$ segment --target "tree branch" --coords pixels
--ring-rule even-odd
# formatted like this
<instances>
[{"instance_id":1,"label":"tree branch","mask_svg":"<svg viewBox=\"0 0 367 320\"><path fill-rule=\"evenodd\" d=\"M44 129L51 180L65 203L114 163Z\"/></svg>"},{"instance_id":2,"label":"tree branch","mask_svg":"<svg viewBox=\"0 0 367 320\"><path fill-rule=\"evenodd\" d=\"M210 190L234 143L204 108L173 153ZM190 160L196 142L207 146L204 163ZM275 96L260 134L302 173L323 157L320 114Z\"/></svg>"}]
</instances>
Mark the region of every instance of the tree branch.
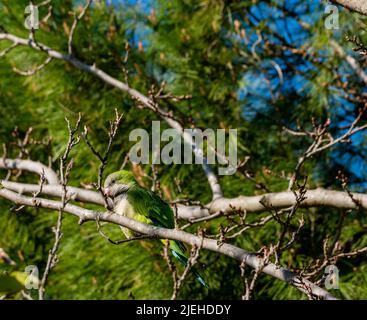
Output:
<instances>
[{"instance_id":1,"label":"tree branch","mask_svg":"<svg viewBox=\"0 0 367 320\"><path fill-rule=\"evenodd\" d=\"M14 170L12 169L21 170L25 170L31 172L37 173L39 175L43 174L50 185L59 185L59 179L56 173L50 168L39 162L34 161L30 160L16 159L8 159L0 158L0 168L3 169Z\"/></svg>"},{"instance_id":2,"label":"tree branch","mask_svg":"<svg viewBox=\"0 0 367 320\"><path fill-rule=\"evenodd\" d=\"M213 199L221 198L223 194L216 175L215 174L208 163L207 159L203 155L203 151L195 142L193 138L189 133L185 132L181 124L176 120L169 116L170 115L156 103L138 91L132 88L127 84L120 81L93 65L91 66L84 63L69 54L64 54L38 42L36 42L32 39L24 39L8 33L0 33L0 40L8 40L19 45L28 46L33 49L44 52L50 57L56 59L68 62L78 69L85 71L99 78L107 84L127 93L145 107L156 113L166 121L170 127L174 129L181 135L185 142L191 146L199 162L204 164L202 166L213 194Z\"/></svg>"},{"instance_id":3,"label":"tree branch","mask_svg":"<svg viewBox=\"0 0 367 320\"><path fill-rule=\"evenodd\" d=\"M189 220L199 219L203 221L213 215L219 216L217 212L228 213L233 212L233 210L241 210L250 213L260 213L265 211L270 207L276 209L283 209L291 207L297 202L293 192L289 191L284 192L268 193L256 196L241 196L234 198L222 198L214 201L203 207L194 205L188 206L177 203L177 213L179 218ZM304 208L325 206L340 209L363 209L367 210L367 195L360 193L351 193L352 197L346 191L336 191L319 188L312 190L308 190L305 194L306 199L301 202L299 206ZM97 204L103 206L105 203L101 194L94 191L67 186L67 198L74 201ZM39 185L33 184L26 184L2 180L1 184L4 188L21 193L32 194L39 191ZM40 194L61 198L63 190L61 185L44 185Z\"/></svg>"},{"instance_id":4,"label":"tree branch","mask_svg":"<svg viewBox=\"0 0 367 320\"><path fill-rule=\"evenodd\" d=\"M364 0L331 0L333 3L338 4L348 9L359 13L365 15L367 15L367 2Z\"/></svg>"},{"instance_id":5,"label":"tree branch","mask_svg":"<svg viewBox=\"0 0 367 320\"><path fill-rule=\"evenodd\" d=\"M75 15L77 14L75 13L74 19L70 32L68 42L68 52L71 56L72 54L72 45L74 33L78 23L84 16L86 12L91 4L92 0L87 0L86 4L81 11L79 15Z\"/></svg>"},{"instance_id":6,"label":"tree branch","mask_svg":"<svg viewBox=\"0 0 367 320\"><path fill-rule=\"evenodd\" d=\"M63 211L79 217L79 224L96 219L126 227L136 232L158 238L175 240L184 242L188 244L229 256L248 265L257 270L262 266L262 259L255 254L229 244L223 243L220 244L215 240L200 237L183 231L172 229L166 229L145 224L121 215L119 215L109 212L99 212L86 209L70 204L66 204ZM323 289L309 281L300 277L286 269L278 266L272 263L268 263L262 270L262 272L292 285L302 292L314 298L332 300L337 299ZM63 206L62 202L39 198L33 198L20 195L6 189L0 189L0 196L20 205L25 205L33 207L38 207L56 210L60 210Z\"/></svg>"}]
</instances>

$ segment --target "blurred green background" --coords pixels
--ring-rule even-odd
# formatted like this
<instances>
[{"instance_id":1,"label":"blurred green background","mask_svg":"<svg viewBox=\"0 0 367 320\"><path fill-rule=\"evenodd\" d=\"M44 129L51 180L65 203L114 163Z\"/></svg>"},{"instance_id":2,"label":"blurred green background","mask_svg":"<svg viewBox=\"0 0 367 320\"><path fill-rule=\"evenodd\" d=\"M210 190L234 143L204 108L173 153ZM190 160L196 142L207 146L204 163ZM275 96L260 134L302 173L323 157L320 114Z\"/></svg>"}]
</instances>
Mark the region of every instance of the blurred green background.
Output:
<instances>
[{"instance_id":1,"label":"blurred green background","mask_svg":"<svg viewBox=\"0 0 367 320\"><path fill-rule=\"evenodd\" d=\"M76 57L89 64L93 64L121 81L125 81L124 66L129 72L128 84L146 94L153 83L158 87L163 80L167 82L167 91L177 95L192 95L192 100L177 102L162 101L163 106L172 110L186 127L238 129L238 158L251 157L245 167L234 176L221 177L220 182L226 197L262 194L268 190L277 191L285 190L289 182L282 177L293 171L299 156L309 147L310 139L285 135L283 127L296 128L298 122L306 128L312 128L312 118L321 123L332 118L331 132L337 135L339 127L353 119L362 103L345 97L357 98L366 90L346 62L335 55L328 42L333 38L349 53L352 45L345 40L345 35L352 33L364 39L366 18L340 10L338 31L324 28L324 5L318 1L282 1L162 0L156 1L96 1L75 31L73 50ZM52 166L56 171L68 138L65 115L74 122L79 112L83 114L82 123L90 129L89 137L98 150L103 150L108 140L109 120L114 118L114 107L125 115L112 150L111 159L106 170L107 174L120 168L130 147L128 136L131 130L137 128L151 129L151 121L161 119L150 111L138 109L128 95L77 69L62 61L53 61L34 76L24 77L13 72L11 68L26 69L43 62L46 56L25 47L18 47L0 60L0 142L7 145L8 157L18 157L19 150L15 144L31 126L33 139L52 139ZM46 299L169 299L172 292L172 277L162 255L162 248L157 241L132 242L118 246L112 245L100 236L92 222L79 226L75 217L65 215L58 265L51 273L46 290ZM9 202L0 198L0 245L17 264L13 266L0 264L1 269L23 271L27 265L35 265L43 271L53 240L51 229L56 223L57 213L48 210L24 208L16 213ZM309 160L303 173L308 175L308 188L319 186L341 190L340 182L334 178L340 169L348 175L351 189L364 192L366 186L365 153L365 136L359 133L349 145L342 145L322 153ZM341 212L331 208L298 209L295 219L304 214L306 223L294 245L281 256L281 265L299 270L321 256L323 239L334 234ZM240 299L243 287L238 261L205 250L200 256L211 290L204 289L190 275L179 295L179 299ZM163 195L168 200L186 197L206 203L212 197L204 174L198 165L157 166ZM67 52L67 40L73 20L72 12L79 10L85 2L52 0L52 15L36 32L37 40L63 52ZM340 290L331 291L336 296L347 299L367 299L367 265L363 256L337 261L340 272ZM70 185L81 187L97 181L99 163L83 141L71 153L75 163L70 178ZM26 38L29 32L23 26L28 1L0 0L0 25L10 33ZM340 240L349 250L367 245L365 212L353 211L346 216ZM303 299L307 298L289 285L262 274L255 287L253 299ZM273 220L263 228L250 230L231 242L250 251L255 251L276 241L281 226ZM28 158L48 163L48 149L41 145L33 145ZM152 174L150 165L133 169L147 188L152 182L141 173ZM104 229L114 240L123 237L118 227L105 225ZM203 224L206 229L215 233L222 220ZM18 180L37 183L39 177L24 173ZM131 47L128 63L124 64L126 41ZM248 221L255 221L264 214L248 215ZM39 9L41 18L47 14L47 6ZM309 24L308 29L301 28L299 19ZM174 179L180 179L182 190L178 190ZM0 51L10 43L1 41ZM21 298L20 293L9 296L16 299ZM305 54L295 52L294 48L304 50ZM259 183L246 178L247 173ZM282 70L282 77L274 66ZM162 121L161 128L169 128ZM36 299L36 291L30 293Z\"/></svg>"}]
</instances>

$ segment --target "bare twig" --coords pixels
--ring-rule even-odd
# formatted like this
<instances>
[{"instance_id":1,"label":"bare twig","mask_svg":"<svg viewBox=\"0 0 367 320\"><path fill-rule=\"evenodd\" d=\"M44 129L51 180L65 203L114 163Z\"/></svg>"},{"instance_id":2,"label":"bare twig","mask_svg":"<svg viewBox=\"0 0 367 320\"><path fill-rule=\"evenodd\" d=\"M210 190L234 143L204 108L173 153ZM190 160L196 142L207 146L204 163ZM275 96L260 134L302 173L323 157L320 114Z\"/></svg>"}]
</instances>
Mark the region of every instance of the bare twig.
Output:
<instances>
[{"instance_id":1,"label":"bare twig","mask_svg":"<svg viewBox=\"0 0 367 320\"><path fill-rule=\"evenodd\" d=\"M80 136L75 136L79 128L81 120L81 115L80 113L77 122L74 128L72 128L69 120L65 118L68 127L69 135L68 141L66 149L64 153L60 159L60 178L61 184L63 191L61 199L61 205L58 210L59 211L56 226L53 231L54 231L55 237L54 243L49 253L46 265L39 287L38 291L39 295L39 300L44 300L45 288L50 272L54 268L58 261L57 253L59 248L61 238L63 234L62 231L63 213L68 201L67 197L67 187L66 187L71 169L73 164L72 159L67 165L66 162L73 147L78 144L80 140ZM43 185L41 183L40 193L42 190Z\"/></svg>"},{"instance_id":2,"label":"bare twig","mask_svg":"<svg viewBox=\"0 0 367 320\"><path fill-rule=\"evenodd\" d=\"M92 0L87 0L86 4L81 11L79 15L76 15L74 12L74 19L70 32L68 40L68 51L69 55L72 55L72 45L74 33L78 23L83 18L85 14L92 2Z\"/></svg>"},{"instance_id":3,"label":"bare twig","mask_svg":"<svg viewBox=\"0 0 367 320\"><path fill-rule=\"evenodd\" d=\"M170 245L168 239L166 239L163 253L163 257L164 257L166 261L170 271L172 275L173 283L173 292L171 298L171 300L176 300L178 293L178 288L177 284L178 280L177 271L175 264L173 263L169 254L169 247Z\"/></svg>"},{"instance_id":4,"label":"bare twig","mask_svg":"<svg viewBox=\"0 0 367 320\"><path fill-rule=\"evenodd\" d=\"M117 109L115 109L115 117L114 121L110 121L110 129L108 134L109 138L108 144L106 149L103 155L95 149L91 143L88 138L88 131L87 127L84 127L83 137L86 143L93 154L99 159L100 163L98 174L97 190L105 197L105 203L108 207L108 202L103 192L102 187L102 183L104 170L107 164L111 149L114 140L121 122L123 115L118 113Z\"/></svg>"},{"instance_id":5,"label":"bare twig","mask_svg":"<svg viewBox=\"0 0 367 320\"><path fill-rule=\"evenodd\" d=\"M13 66L13 71L18 74L20 75L27 76L31 76L35 74L41 70L49 64L52 60L52 58L48 56L44 63L41 64L28 70L19 70L18 68L14 67Z\"/></svg>"},{"instance_id":6,"label":"bare twig","mask_svg":"<svg viewBox=\"0 0 367 320\"><path fill-rule=\"evenodd\" d=\"M367 127L367 123L359 126L358 125L367 109L367 103L362 110L360 108L358 115L355 119L350 125L348 129L345 133L341 135L337 138L332 137L328 132L328 129L330 125L330 118L323 124L319 125L313 124L314 128L314 132L312 134L304 132L304 134L312 137L314 141L299 159L293 174L289 182L288 190L292 190L293 187L299 175L301 169L306 161L316 154L327 149L332 147L338 143L342 143L349 142L349 138L356 133L366 129ZM291 132L293 135L296 132Z\"/></svg>"},{"instance_id":7,"label":"bare twig","mask_svg":"<svg viewBox=\"0 0 367 320\"><path fill-rule=\"evenodd\" d=\"M245 282L245 292L242 298L244 300L250 300L253 291L257 280L262 271L269 262L269 260L271 256L274 252L275 251L274 247L268 248L264 247L262 250L262 257L259 257L260 261L260 265L253 271L253 275L251 280L250 283L246 277ZM244 277L244 265L245 264L241 263L241 277Z\"/></svg>"},{"instance_id":8,"label":"bare twig","mask_svg":"<svg viewBox=\"0 0 367 320\"><path fill-rule=\"evenodd\" d=\"M115 109L115 119L112 121L110 121L110 127L108 135L109 139L107 147L105 151L104 155L102 155L96 150L88 139L88 131L85 126L84 129L83 137L86 143L91 151L99 160L100 164L98 172L98 176L97 189L103 198L105 207L108 209L112 208L108 198L103 191L102 184L104 170L107 165L110 152L111 148L119 127L122 119L123 115L118 113L117 109ZM97 230L102 237L106 239L110 242L116 244L125 242L121 240L116 241L111 239L104 233L102 229L99 221L99 217L97 217L96 222Z\"/></svg>"},{"instance_id":9,"label":"bare twig","mask_svg":"<svg viewBox=\"0 0 367 320\"><path fill-rule=\"evenodd\" d=\"M7 48L0 52L0 58L4 57L7 54L11 51L16 47L18 46L18 43L17 42L13 42L13 44Z\"/></svg>"}]
</instances>

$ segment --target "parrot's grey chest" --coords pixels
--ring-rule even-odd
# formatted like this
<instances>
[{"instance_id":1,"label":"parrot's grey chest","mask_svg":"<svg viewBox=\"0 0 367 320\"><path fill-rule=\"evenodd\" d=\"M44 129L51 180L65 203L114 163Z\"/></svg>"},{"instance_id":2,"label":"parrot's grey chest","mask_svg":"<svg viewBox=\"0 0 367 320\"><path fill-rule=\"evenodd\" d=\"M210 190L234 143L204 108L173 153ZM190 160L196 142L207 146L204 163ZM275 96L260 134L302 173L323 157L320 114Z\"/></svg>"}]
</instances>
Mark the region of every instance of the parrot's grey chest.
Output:
<instances>
[{"instance_id":1,"label":"parrot's grey chest","mask_svg":"<svg viewBox=\"0 0 367 320\"><path fill-rule=\"evenodd\" d=\"M132 206L129 202L126 194L124 194L119 196L119 197L115 199L115 203L114 212L117 214L130 218L134 219L134 210ZM121 226L121 229L127 238L129 238L136 235L133 231L127 228Z\"/></svg>"},{"instance_id":2,"label":"parrot's grey chest","mask_svg":"<svg viewBox=\"0 0 367 320\"><path fill-rule=\"evenodd\" d=\"M130 218L134 218L134 210L132 206L129 202L126 194L122 195L120 195L115 201L114 213L119 214Z\"/></svg>"}]
</instances>

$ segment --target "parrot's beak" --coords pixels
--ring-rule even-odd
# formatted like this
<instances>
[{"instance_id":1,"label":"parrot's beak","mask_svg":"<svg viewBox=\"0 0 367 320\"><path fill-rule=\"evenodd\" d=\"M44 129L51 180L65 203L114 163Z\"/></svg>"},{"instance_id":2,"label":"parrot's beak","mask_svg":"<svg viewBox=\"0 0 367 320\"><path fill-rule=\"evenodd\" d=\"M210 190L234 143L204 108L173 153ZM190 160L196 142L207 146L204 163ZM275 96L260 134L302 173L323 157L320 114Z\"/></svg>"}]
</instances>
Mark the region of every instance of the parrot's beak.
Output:
<instances>
[{"instance_id":1,"label":"parrot's beak","mask_svg":"<svg viewBox=\"0 0 367 320\"><path fill-rule=\"evenodd\" d=\"M104 195L108 197L111 197L111 189L107 187L108 188L103 188L103 190L102 190Z\"/></svg>"}]
</instances>

